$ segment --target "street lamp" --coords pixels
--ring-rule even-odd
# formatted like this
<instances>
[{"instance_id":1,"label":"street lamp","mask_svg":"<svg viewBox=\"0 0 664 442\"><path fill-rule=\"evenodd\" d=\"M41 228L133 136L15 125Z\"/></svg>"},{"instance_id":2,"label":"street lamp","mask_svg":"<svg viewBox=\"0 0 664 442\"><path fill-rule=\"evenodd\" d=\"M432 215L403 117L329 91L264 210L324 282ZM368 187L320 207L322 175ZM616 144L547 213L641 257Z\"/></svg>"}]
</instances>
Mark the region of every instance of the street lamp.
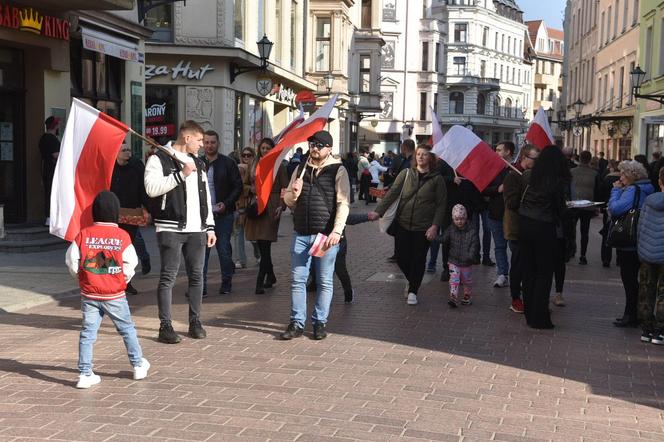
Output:
<instances>
[{"instance_id":1,"label":"street lamp","mask_svg":"<svg viewBox=\"0 0 664 442\"><path fill-rule=\"evenodd\" d=\"M263 71L267 70L269 57L274 43L270 41L265 34L257 43L258 51L261 64L259 66L241 67L234 63L230 63L230 82L232 83L235 81L236 77L244 73L259 70Z\"/></svg>"},{"instance_id":2,"label":"street lamp","mask_svg":"<svg viewBox=\"0 0 664 442\"><path fill-rule=\"evenodd\" d=\"M551 107L545 111L549 123L553 122L554 111L553 107Z\"/></svg>"},{"instance_id":3,"label":"street lamp","mask_svg":"<svg viewBox=\"0 0 664 442\"><path fill-rule=\"evenodd\" d=\"M630 72L632 83L632 94L635 99L641 98L653 101L659 102L660 104L664 104L664 95L660 94L640 94L640 88L646 76L646 72L641 69L639 65L635 69Z\"/></svg>"},{"instance_id":4,"label":"street lamp","mask_svg":"<svg viewBox=\"0 0 664 442\"><path fill-rule=\"evenodd\" d=\"M573 105L575 110L576 118L579 119L582 109L585 104L581 99L578 99Z\"/></svg>"},{"instance_id":5,"label":"street lamp","mask_svg":"<svg viewBox=\"0 0 664 442\"><path fill-rule=\"evenodd\" d=\"M333 74L329 71L323 78L325 82L327 92L329 95L333 87L335 78Z\"/></svg>"}]
</instances>

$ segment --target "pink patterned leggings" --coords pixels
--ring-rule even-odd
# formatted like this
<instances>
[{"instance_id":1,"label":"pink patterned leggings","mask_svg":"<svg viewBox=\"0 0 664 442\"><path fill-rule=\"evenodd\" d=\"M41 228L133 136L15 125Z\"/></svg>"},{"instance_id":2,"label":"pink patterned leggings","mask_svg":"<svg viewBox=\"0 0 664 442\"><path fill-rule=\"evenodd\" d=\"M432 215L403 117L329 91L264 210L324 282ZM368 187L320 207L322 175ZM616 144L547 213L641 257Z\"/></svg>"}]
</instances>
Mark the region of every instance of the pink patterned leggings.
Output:
<instances>
[{"instance_id":1,"label":"pink patterned leggings","mask_svg":"<svg viewBox=\"0 0 664 442\"><path fill-rule=\"evenodd\" d=\"M465 300L469 300L472 292L472 283L471 266L460 267L448 262L450 277L449 283L450 287L450 296L455 303L458 299L459 286L463 283L464 297Z\"/></svg>"}]
</instances>

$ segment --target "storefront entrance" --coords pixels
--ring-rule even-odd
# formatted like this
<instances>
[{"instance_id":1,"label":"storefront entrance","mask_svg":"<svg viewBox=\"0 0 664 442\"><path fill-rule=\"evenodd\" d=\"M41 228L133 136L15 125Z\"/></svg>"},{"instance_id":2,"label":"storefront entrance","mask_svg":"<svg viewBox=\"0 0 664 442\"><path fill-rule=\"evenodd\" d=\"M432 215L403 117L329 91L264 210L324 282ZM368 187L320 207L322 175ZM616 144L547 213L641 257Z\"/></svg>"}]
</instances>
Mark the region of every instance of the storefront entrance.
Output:
<instances>
[{"instance_id":1,"label":"storefront entrance","mask_svg":"<svg viewBox=\"0 0 664 442\"><path fill-rule=\"evenodd\" d=\"M26 215L26 204L25 175L26 177L24 120L25 110L25 101L23 79L23 53L17 50L5 49L0 48L0 204L4 204L4 216L7 223L16 223L25 221Z\"/></svg>"}]
</instances>

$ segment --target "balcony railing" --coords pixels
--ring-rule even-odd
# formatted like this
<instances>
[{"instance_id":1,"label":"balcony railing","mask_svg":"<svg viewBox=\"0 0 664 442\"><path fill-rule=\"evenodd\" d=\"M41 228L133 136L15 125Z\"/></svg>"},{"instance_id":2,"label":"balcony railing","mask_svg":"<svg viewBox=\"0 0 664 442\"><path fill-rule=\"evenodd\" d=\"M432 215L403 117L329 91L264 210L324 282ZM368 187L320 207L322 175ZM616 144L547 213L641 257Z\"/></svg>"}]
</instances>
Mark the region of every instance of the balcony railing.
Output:
<instances>
[{"instance_id":1,"label":"balcony railing","mask_svg":"<svg viewBox=\"0 0 664 442\"><path fill-rule=\"evenodd\" d=\"M448 115L471 115L491 117L496 117L510 119L520 120L524 119L524 114L522 110L514 107L510 107L500 106L501 107L486 108L486 112L483 113L477 112L474 114L470 114L466 112L462 113L457 113L453 111L449 112Z\"/></svg>"},{"instance_id":2,"label":"balcony railing","mask_svg":"<svg viewBox=\"0 0 664 442\"><path fill-rule=\"evenodd\" d=\"M500 88L500 80L496 78L481 77L481 76L470 74L455 74L451 75L446 75L446 83L449 84L471 86L477 86L480 88L485 88L499 90Z\"/></svg>"}]
</instances>

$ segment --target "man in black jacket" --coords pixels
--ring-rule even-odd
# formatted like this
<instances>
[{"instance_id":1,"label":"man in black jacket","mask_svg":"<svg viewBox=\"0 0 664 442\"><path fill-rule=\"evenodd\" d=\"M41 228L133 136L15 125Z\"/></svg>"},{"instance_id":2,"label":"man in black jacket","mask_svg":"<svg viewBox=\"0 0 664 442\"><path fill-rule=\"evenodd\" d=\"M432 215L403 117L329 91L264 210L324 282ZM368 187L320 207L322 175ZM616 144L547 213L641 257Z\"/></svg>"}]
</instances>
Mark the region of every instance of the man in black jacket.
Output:
<instances>
[{"instance_id":1,"label":"man in black jacket","mask_svg":"<svg viewBox=\"0 0 664 442\"><path fill-rule=\"evenodd\" d=\"M205 132L203 140L205 155L203 159L207 166L208 185L215 224L215 233L217 238L216 247L219 258L222 280L219 294L230 294L232 286L232 278L235 268L232 258L231 236L233 229L235 206L243 187L242 180L236 162L229 157L219 153L219 135L214 131L210 130ZM206 248L205 263L203 271L203 297L207 296L207 277L210 248Z\"/></svg>"},{"instance_id":2,"label":"man in black jacket","mask_svg":"<svg viewBox=\"0 0 664 442\"><path fill-rule=\"evenodd\" d=\"M392 182L401 171L410 168L413 155L415 151L415 142L411 139L405 139L400 146L400 155L394 159L388 172L389 177L388 182L391 178ZM394 252L392 256L388 258L388 261L396 263L396 238L395 241Z\"/></svg>"}]
</instances>

